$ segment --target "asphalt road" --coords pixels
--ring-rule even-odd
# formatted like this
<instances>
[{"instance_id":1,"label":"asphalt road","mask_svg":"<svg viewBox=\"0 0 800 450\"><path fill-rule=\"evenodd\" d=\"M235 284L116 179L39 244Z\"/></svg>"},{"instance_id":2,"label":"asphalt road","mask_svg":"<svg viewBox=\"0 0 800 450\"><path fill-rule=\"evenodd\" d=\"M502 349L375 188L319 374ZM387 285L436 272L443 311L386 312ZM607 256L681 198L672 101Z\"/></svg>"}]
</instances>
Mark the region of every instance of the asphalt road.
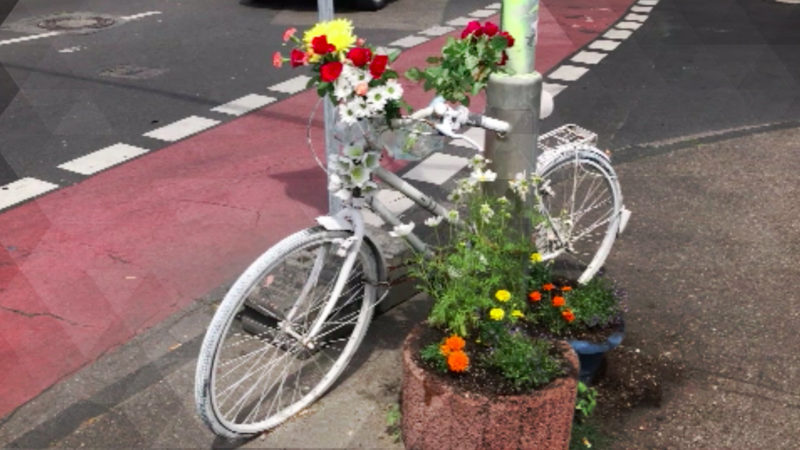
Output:
<instances>
[{"instance_id":1,"label":"asphalt road","mask_svg":"<svg viewBox=\"0 0 800 450\"><path fill-rule=\"evenodd\" d=\"M288 69L276 70L271 66L271 54L281 48L281 35L289 25L302 29L317 21L316 1L220 0L175 1L137 0L121 2L94 0L64 0L56 3L38 0L19 0L0 26L0 42L50 32L37 25L47 19L78 16L110 18L115 24L89 33L68 33L0 45L0 186L28 176L63 186L81 181L84 177L55 166L121 141L150 149L162 144L141 135L155 128L253 92L261 92L269 85L287 78ZM375 45L383 45L408 34L435 25L486 4L479 0L395 0L378 12L357 11L345 3L337 5L336 11L352 19L360 35Z\"/></svg>"}]
</instances>

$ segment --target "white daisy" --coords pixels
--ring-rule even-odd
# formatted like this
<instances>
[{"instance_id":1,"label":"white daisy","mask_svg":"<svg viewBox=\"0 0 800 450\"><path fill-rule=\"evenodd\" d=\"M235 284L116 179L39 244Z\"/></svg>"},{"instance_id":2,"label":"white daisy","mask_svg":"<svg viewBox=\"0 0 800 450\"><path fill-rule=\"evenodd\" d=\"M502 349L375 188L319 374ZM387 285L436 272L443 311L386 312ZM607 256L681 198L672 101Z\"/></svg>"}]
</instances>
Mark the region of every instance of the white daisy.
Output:
<instances>
[{"instance_id":1,"label":"white daisy","mask_svg":"<svg viewBox=\"0 0 800 450\"><path fill-rule=\"evenodd\" d=\"M367 102L371 108L376 112L382 110L385 106L388 100L385 88L379 86L371 89L367 92Z\"/></svg>"},{"instance_id":2,"label":"white daisy","mask_svg":"<svg viewBox=\"0 0 800 450\"><path fill-rule=\"evenodd\" d=\"M427 226L431 227L435 227L439 225L442 221L445 218L442 216L437 216L433 217L430 217L426 219L425 218L424 224Z\"/></svg>"},{"instance_id":3,"label":"white daisy","mask_svg":"<svg viewBox=\"0 0 800 450\"><path fill-rule=\"evenodd\" d=\"M403 93L403 89L400 83L396 79L392 78L387 80L384 88L386 97L390 100L398 100L402 97Z\"/></svg>"},{"instance_id":4,"label":"white daisy","mask_svg":"<svg viewBox=\"0 0 800 450\"><path fill-rule=\"evenodd\" d=\"M362 99L358 98L350 102L349 104L353 105L354 110L357 118L366 118L372 116L373 114L369 107L367 102Z\"/></svg>"},{"instance_id":5,"label":"white daisy","mask_svg":"<svg viewBox=\"0 0 800 450\"><path fill-rule=\"evenodd\" d=\"M407 224L401 224L394 226L392 231L389 232L389 235L393 237L400 237L405 236L411 233L415 225L412 221Z\"/></svg>"},{"instance_id":6,"label":"white daisy","mask_svg":"<svg viewBox=\"0 0 800 450\"><path fill-rule=\"evenodd\" d=\"M482 219L484 223L489 223L489 222L494 215L494 211L493 211L488 203L483 203L480 208L480 212L481 218Z\"/></svg>"},{"instance_id":7,"label":"white daisy","mask_svg":"<svg viewBox=\"0 0 800 450\"><path fill-rule=\"evenodd\" d=\"M341 80L342 85L347 85L350 90L355 86L361 77L361 70L349 64L343 64L341 75L337 79L337 83Z\"/></svg>"},{"instance_id":8,"label":"white daisy","mask_svg":"<svg viewBox=\"0 0 800 450\"><path fill-rule=\"evenodd\" d=\"M356 123L358 118L357 113L352 101L347 103L343 103L338 106L338 110L340 121L344 124L351 125Z\"/></svg>"},{"instance_id":9,"label":"white daisy","mask_svg":"<svg viewBox=\"0 0 800 450\"><path fill-rule=\"evenodd\" d=\"M475 169L470 175L470 179L479 182L492 182L496 180L497 174L489 169L483 170L479 169Z\"/></svg>"}]
</instances>

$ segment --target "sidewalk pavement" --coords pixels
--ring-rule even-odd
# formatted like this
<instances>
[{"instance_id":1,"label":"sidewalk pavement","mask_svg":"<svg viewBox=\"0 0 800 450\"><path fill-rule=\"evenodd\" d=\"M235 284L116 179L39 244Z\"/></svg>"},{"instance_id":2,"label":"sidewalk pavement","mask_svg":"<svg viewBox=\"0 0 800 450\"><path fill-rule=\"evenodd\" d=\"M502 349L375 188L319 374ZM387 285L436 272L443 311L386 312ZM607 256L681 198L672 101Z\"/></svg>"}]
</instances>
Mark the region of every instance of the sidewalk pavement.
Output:
<instances>
[{"instance_id":1,"label":"sidewalk pavement","mask_svg":"<svg viewBox=\"0 0 800 450\"><path fill-rule=\"evenodd\" d=\"M800 249L800 212L796 205L800 183L800 123L658 145L654 144L621 150L614 156L627 204L634 214L624 235L618 240L607 262L609 273L629 292L625 348L685 368L680 379L661 378L663 396L659 406L634 406L612 417L601 403L598 413L616 448L795 448L800 421L800 355L798 296L794 287L800 275L795 259ZM386 424L387 412L398 406L400 379L400 348L406 332L426 315L428 304L419 298L407 301L376 318L362 347L343 379L320 401L273 431L248 442L234 443L214 439L194 413L192 390L194 363L202 333L213 309L212 295L139 337L20 408L0 426L0 443L9 447L207 447L402 448Z\"/></svg>"}]
</instances>

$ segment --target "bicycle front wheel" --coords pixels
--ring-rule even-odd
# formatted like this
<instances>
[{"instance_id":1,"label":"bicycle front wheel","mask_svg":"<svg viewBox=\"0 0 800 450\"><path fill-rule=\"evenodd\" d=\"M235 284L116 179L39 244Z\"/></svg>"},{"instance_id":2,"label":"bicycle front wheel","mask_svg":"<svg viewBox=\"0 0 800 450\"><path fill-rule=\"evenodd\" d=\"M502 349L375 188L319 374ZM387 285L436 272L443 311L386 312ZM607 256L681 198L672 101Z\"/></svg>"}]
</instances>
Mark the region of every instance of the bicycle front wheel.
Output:
<instances>
[{"instance_id":1,"label":"bicycle front wheel","mask_svg":"<svg viewBox=\"0 0 800 450\"><path fill-rule=\"evenodd\" d=\"M235 282L212 319L201 348L196 371L195 397L199 414L215 434L231 438L247 437L274 427L306 407L322 395L338 378L355 352L366 332L375 302L378 271L376 256L368 245L361 245L350 273L343 273L344 257L337 254L343 240L353 235L348 231L328 231L318 227L293 234L260 256ZM312 326L329 300L336 303L317 334L310 336ZM331 298L338 277L345 277L344 288L338 298Z\"/></svg>"},{"instance_id":2,"label":"bicycle front wheel","mask_svg":"<svg viewBox=\"0 0 800 450\"><path fill-rule=\"evenodd\" d=\"M554 158L538 170L543 180L541 192L542 200L542 211L546 217L546 222L539 227L536 238L537 245L545 260L554 260L557 270L581 283L589 281L604 264L618 232L622 199L621 191L615 172L606 159L595 150L580 148L566 151Z\"/></svg>"}]
</instances>

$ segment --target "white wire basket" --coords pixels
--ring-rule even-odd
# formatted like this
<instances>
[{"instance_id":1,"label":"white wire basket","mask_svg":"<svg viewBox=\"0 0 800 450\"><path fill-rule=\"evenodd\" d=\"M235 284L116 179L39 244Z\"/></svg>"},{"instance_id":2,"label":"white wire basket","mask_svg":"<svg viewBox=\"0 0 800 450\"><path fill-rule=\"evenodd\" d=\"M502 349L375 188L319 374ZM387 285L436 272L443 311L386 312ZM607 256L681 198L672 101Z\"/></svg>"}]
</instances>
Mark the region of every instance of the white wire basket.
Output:
<instances>
[{"instance_id":1,"label":"white wire basket","mask_svg":"<svg viewBox=\"0 0 800 450\"><path fill-rule=\"evenodd\" d=\"M541 152L552 151L568 145L576 145L585 144L596 145L597 141L597 134L591 131L574 124L565 124L549 132L539 136L538 141L538 146Z\"/></svg>"},{"instance_id":2,"label":"white wire basket","mask_svg":"<svg viewBox=\"0 0 800 450\"><path fill-rule=\"evenodd\" d=\"M421 160L436 151L441 151L444 146L444 137L435 130L428 122L417 121L410 124L406 124L400 127L385 130L381 135L381 141L388 152L394 159L409 160Z\"/></svg>"}]
</instances>

